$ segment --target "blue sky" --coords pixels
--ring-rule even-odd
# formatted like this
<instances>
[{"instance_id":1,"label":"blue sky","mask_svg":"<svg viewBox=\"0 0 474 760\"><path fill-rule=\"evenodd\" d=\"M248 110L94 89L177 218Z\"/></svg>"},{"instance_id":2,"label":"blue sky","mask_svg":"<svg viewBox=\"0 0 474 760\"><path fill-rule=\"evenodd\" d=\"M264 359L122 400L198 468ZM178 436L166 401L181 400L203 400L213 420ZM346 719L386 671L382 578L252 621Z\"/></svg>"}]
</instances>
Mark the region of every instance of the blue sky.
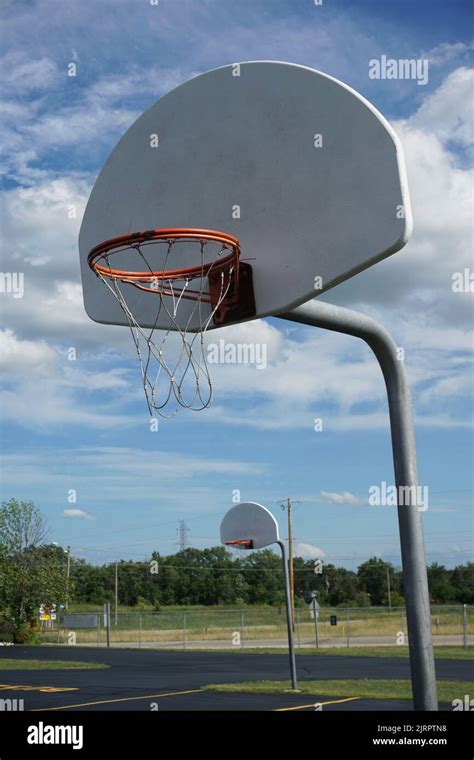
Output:
<instances>
[{"instance_id":1,"label":"blue sky","mask_svg":"<svg viewBox=\"0 0 474 760\"><path fill-rule=\"evenodd\" d=\"M217 545L219 523L238 489L243 500L261 501L284 523L277 501L290 496L303 502L294 511L295 548L300 554L351 567L375 553L399 565L398 529L395 508L367 506L369 486L394 481L385 394L380 373L369 351L357 340L272 319L226 330L226 338L245 343L252 337L268 346L268 368L215 366L213 408L198 414L184 411L152 433L127 330L90 323L83 310L76 240L83 210L97 173L121 134L156 98L197 73L231 62L258 59L286 60L317 68L355 87L390 119L404 144L414 216L415 233L404 250L325 295L325 300L363 311L381 321L404 349L415 404L420 483L429 487L429 507L424 516L428 559L451 566L469 560L472 531L472 292L452 293L452 274L473 266L469 206L472 189L472 10L465 2L324 2L268 0L160 0L158 7L133 0L5 3L0 71L3 105L2 272L24 272L24 297L1 292L2 320L3 498L33 499L49 518L52 539L95 562L148 557L154 548L168 554L176 549L178 519L187 520L191 546ZM429 60L428 84L410 80L371 80L367 62L381 56ZM322 417L324 431L314 432L314 418ZM77 65L76 77L66 76L71 61ZM77 361L67 361L70 347L76 349ZM77 208L76 218L67 218L68 206ZM70 490L77 491L76 503L67 502Z\"/></svg>"}]
</instances>

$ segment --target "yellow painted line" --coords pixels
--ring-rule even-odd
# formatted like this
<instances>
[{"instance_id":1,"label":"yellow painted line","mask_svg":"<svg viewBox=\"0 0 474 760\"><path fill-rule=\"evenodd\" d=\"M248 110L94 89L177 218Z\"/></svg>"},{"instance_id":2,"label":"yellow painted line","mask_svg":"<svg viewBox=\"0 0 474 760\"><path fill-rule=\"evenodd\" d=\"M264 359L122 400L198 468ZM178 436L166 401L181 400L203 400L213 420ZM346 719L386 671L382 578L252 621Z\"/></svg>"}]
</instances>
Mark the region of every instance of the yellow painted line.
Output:
<instances>
[{"instance_id":1,"label":"yellow painted line","mask_svg":"<svg viewBox=\"0 0 474 760\"><path fill-rule=\"evenodd\" d=\"M30 711L48 711L68 709L102 704L106 704L130 701L161 698L163 697L195 693L203 691L200 689L194 689L185 691L153 694L134 697L128 697L97 701L68 705L45 708L36 708Z\"/></svg>"},{"instance_id":2,"label":"yellow painted line","mask_svg":"<svg viewBox=\"0 0 474 760\"><path fill-rule=\"evenodd\" d=\"M329 701L323 702L313 702L312 704L299 706L280 708L275 709L274 711L291 711L312 708L314 709L315 705L324 705L337 704L357 700L360 698L358 697L353 697L349 698L346 698L338 700Z\"/></svg>"},{"instance_id":3,"label":"yellow painted line","mask_svg":"<svg viewBox=\"0 0 474 760\"><path fill-rule=\"evenodd\" d=\"M14 684L0 684L0 690L25 691L38 691L46 693L51 693L69 691L75 691L79 690L79 687L65 687L43 686L33 686Z\"/></svg>"}]
</instances>

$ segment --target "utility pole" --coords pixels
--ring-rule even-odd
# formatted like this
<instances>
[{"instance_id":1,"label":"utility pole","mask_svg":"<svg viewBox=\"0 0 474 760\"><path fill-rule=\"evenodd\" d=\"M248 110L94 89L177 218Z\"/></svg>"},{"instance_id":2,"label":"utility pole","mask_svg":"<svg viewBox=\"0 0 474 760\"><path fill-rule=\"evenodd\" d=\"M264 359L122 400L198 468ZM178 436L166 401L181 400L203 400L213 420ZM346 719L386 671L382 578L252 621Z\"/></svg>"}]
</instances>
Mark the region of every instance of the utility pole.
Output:
<instances>
[{"instance_id":1,"label":"utility pole","mask_svg":"<svg viewBox=\"0 0 474 760\"><path fill-rule=\"evenodd\" d=\"M299 501L292 501L290 497L279 502L279 504L282 504L282 509L287 509L288 527L288 558L289 574L290 594L291 608L292 628L295 629L295 615L294 592L294 576L293 553L292 521L292 505L302 503Z\"/></svg>"},{"instance_id":2,"label":"utility pole","mask_svg":"<svg viewBox=\"0 0 474 760\"><path fill-rule=\"evenodd\" d=\"M387 581L388 597L389 611L391 612L392 607L391 606L391 597L390 576L390 569L388 565L387 566Z\"/></svg>"}]
</instances>

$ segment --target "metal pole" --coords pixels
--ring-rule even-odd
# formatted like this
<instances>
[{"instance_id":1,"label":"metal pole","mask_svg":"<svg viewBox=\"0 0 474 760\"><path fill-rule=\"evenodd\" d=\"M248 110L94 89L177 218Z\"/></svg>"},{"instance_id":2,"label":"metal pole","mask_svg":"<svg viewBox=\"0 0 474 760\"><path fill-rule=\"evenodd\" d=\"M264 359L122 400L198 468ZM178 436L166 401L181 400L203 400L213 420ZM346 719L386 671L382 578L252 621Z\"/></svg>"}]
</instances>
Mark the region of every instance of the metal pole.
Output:
<instances>
[{"instance_id":1,"label":"metal pole","mask_svg":"<svg viewBox=\"0 0 474 760\"><path fill-rule=\"evenodd\" d=\"M468 649L468 623L467 608L467 604L463 604L463 637L464 649Z\"/></svg>"},{"instance_id":2,"label":"metal pole","mask_svg":"<svg viewBox=\"0 0 474 760\"><path fill-rule=\"evenodd\" d=\"M350 609L346 608L346 638L347 648L350 648L350 642L349 623L349 610Z\"/></svg>"},{"instance_id":3,"label":"metal pole","mask_svg":"<svg viewBox=\"0 0 474 760\"><path fill-rule=\"evenodd\" d=\"M110 648L110 602L105 603L106 626L106 634L107 648Z\"/></svg>"},{"instance_id":4,"label":"metal pole","mask_svg":"<svg viewBox=\"0 0 474 760\"><path fill-rule=\"evenodd\" d=\"M388 398L395 476L398 493L405 493L405 503L398 504L398 515L407 617L414 710L437 710L438 706L430 611L430 604L421 513L413 496L418 485L415 438L410 393L404 363L398 358L397 347L390 335L381 325L363 314L319 301L313 301L290 312L279 316L284 319L355 336L365 341L375 354L384 377Z\"/></svg>"},{"instance_id":5,"label":"metal pole","mask_svg":"<svg viewBox=\"0 0 474 760\"><path fill-rule=\"evenodd\" d=\"M142 629L142 614L140 611L139 616L139 632L138 630L139 636L139 649L141 649L141 641L142 635L141 637Z\"/></svg>"},{"instance_id":6,"label":"metal pole","mask_svg":"<svg viewBox=\"0 0 474 760\"><path fill-rule=\"evenodd\" d=\"M288 633L289 653L291 679L292 689L297 691L297 679L294 648L293 639L293 633L291 611L291 599L289 579L288 569L285 549L283 541L280 540L277 542L280 547L282 553L282 557L285 589L286 605L287 629Z\"/></svg>"},{"instance_id":7,"label":"metal pole","mask_svg":"<svg viewBox=\"0 0 474 760\"><path fill-rule=\"evenodd\" d=\"M118 564L116 561L115 566L115 626L119 625L118 624Z\"/></svg>"},{"instance_id":8,"label":"metal pole","mask_svg":"<svg viewBox=\"0 0 474 760\"><path fill-rule=\"evenodd\" d=\"M318 612L316 608L316 599L313 599L312 605L313 609L314 619L315 629L315 633L316 649L319 649L318 627Z\"/></svg>"},{"instance_id":9,"label":"metal pole","mask_svg":"<svg viewBox=\"0 0 474 760\"><path fill-rule=\"evenodd\" d=\"M183 613L183 649L186 649L186 613Z\"/></svg>"},{"instance_id":10,"label":"metal pole","mask_svg":"<svg viewBox=\"0 0 474 760\"><path fill-rule=\"evenodd\" d=\"M66 595L65 606L66 612L68 609L69 588L70 582L69 584L70 578L70 568L71 552L71 548L69 545L67 548L67 574Z\"/></svg>"},{"instance_id":11,"label":"metal pole","mask_svg":"<svg viewBox=\"0 0 474 760\"><path fill-rule=\"evenodd\" d=\"M242 649L244 645L243 640L244 619L244 612L245 611L241 610L241 616L240 633L241 647Z\"/></svg>"},{"instance_id":12,"label":"metal pole","mask_svg":"<svg viewBox=\"0 0 474 760\"><path fill-rule=\"evenodd\" d=\"M389 566L387 566L387 581L388 597L389 611L390 613L392 608L391 605L391 596L390 577L390 573Z\"/></svg>"},{"instance_id":13,"label":"metal pole","mask_svg":"<svg viewBox=\"0 0 474 760\"><path fill-rule=\"evenodd\" d=\"M294 631L295 623L295 615L294 592L294 578L293 555L292 523L291 514L292 503L290 498L287 499L288 523L288 544L289 566L289 577L291 601L291 610L293 629Z\"/></svg>"}]
</instances>

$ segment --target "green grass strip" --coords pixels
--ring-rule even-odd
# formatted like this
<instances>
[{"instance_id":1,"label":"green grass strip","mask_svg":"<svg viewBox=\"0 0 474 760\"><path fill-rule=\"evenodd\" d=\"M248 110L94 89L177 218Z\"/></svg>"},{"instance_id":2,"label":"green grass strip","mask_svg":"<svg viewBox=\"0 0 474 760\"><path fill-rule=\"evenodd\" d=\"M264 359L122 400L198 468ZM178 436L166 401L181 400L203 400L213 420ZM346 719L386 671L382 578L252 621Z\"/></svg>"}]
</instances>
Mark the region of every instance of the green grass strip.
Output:
<instances>
[{"instance_id":1,"label":"green grass strip","mask_svg":"<svg viewBox=\"0 0 474 760\"><path fill-rule=\"evenodd\" d=\"M295 649L296 656L330 656L373 657L387 657L409 659L408 647L391 647L358 647L348 648L344 647L315 649L309 648ZM288 654L288 649L283 647L240 647L220 649L216 648L194 648L190 645L186 651L191 652L227 653L262 654ZM472 660L474 656L474 651L472 647L466 650L459 646L435 646L434 651L435 659L453 659ZM166 648L166 651L183 652L183 648ZM157 645L154 649L161 649Z\"/></svg>"},{"instance_id":2,"label":"green grass strip","mask_svg":"<svg viewBox=\"0 0 474 760\"><path fill-rule=\"evenodd\" d=\"M0 659L0 671L13 670L65 670L104 669L110 667L107 664L76 661L48 660L7 659Z\"/></svg>"},{"instance_id":3,"label":"green grass strip","mask_svg":"<svg viewBox=\"0 0 474 760\"><path fill-rule=\"evenodd\" d=\"M404 680L352 679L354 680L343 680L299 681L298 688L302 694L311 696L316 699L322 696L341 697L351 697L381 699L412 700L411 681ZM266 681L219 684L213 684L203 687L208 690L221 692L281 694L290 689L291 685L290 681ZM438 698L440 702L451 702L455 699L463 699L465 694L474 693L474 683L465 681L438 681Z\"/></svg>"}]
</instances>

